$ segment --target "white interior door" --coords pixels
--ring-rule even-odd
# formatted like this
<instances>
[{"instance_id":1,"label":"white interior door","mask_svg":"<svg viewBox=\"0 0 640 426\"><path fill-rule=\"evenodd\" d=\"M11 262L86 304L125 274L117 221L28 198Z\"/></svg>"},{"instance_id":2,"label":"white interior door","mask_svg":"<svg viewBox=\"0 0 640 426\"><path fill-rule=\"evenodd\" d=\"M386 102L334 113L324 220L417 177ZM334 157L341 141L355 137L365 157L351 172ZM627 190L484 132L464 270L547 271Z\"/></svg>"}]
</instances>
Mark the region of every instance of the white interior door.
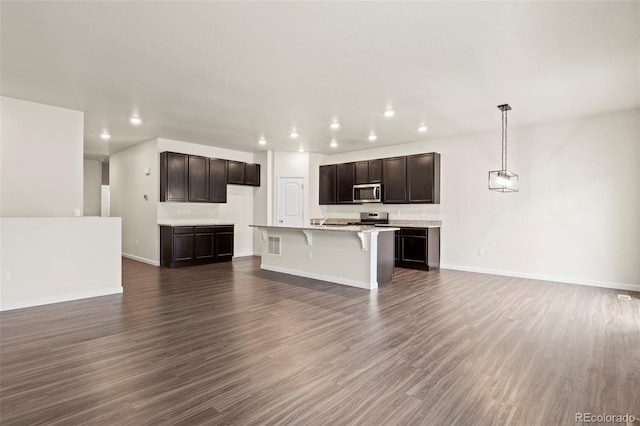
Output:
<instances>
[{"instance_id":1,"label":"white interior door","mask_svg":"<svg viewBox=\"0 0 640 426\"><path fill-rule=\"evenodd\" d=\"M278 191L277 195L278 205L278 212L277 217L278 225L304 225L304 213L303 209L304 203L304 178L300 177L278 177Z\"/></svg>"}]
</instances>

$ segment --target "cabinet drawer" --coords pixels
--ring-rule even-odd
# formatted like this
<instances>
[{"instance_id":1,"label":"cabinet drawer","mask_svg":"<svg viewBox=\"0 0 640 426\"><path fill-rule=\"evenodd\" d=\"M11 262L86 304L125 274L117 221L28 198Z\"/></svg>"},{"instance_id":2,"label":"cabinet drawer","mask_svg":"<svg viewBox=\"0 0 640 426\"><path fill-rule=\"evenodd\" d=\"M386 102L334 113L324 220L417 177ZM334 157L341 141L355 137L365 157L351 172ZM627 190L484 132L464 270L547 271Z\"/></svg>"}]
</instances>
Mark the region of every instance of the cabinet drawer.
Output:
<instances>
[{"instance_id":1,"label":"cabinet drawer","mask_svg":"<svg viewBox=\"0 0 640 426\"><path fill-rule=\"evenodd\" d=\"M215 228L215 232L218 233L233 233L234 231L234 227L232 226L220 226Z\"/></svg>"},{"instance_id":2,"label":"cabinet drawer","mask_svg":"<svg viewBox=\"0 0 640 426\"><path fill-rule=\"evenodd\" d=\"M176 234L189 234L194 232L194 228L192 227L173 227L173 233Z\"/></svg>"},{"instance_id":3,"label":"cabinet drawer","mask_svg":"<svg viewBox=\"0 0 640 426\"><path fill-rule=\"evenodd\" d=\"M401 228L400 233L401 235L405 236L419 236L426 237L427 235L428 229L424 228Z\"/></svg>"}]
</instances>

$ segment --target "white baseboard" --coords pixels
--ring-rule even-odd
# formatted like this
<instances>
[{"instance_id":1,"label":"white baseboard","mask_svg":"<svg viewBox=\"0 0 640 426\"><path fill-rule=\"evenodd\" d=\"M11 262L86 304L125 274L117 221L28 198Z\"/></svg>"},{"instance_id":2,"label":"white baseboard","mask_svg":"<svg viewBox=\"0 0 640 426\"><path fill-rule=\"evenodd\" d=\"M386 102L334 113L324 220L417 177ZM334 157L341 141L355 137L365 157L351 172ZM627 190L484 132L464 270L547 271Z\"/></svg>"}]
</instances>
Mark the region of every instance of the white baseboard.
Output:
<instances>
[{"instance_id":1,"label":"white baseboard","mask_svg":"<svg viewBox=\"0 0 640 426\"><path fill-rule=\"evenodd\" d=\"M254 252L253 255L254 256L262 257L262 253L260 252Z\"/></svg>"},{"instance_id":2,"label":"white baseboard","mask_svg":"<svg viewBox=\"0 0 640 426\"><path fill-rule=\"evenodd\" d=\"M254 256L254 253L252 252L244 252L242 253L235 253L233 256L234 258L239 257L243 257Z\"/></svg>"},{"instance_id":3,"label":"white baseboard","mask_svg":"<svg viewBox=\"0 0 640 426\"><path fill-rule=\"evenodd\" d=\"M261 265L261 269L292 275L305 277L308 278L335 283L369 290L373 288L377 288L377 282L375 287L371 287L369 283L322 275L303 271L293 270L286 268L279 267L267 265Z\"/></svg>"},{"instance_id":4,"label":"white baseboard","mask_svg":"<svg viewBox=\"0 0 640 426\"><path fill-rule=\"evenodd\" d=\"M25 308L37 306L57 303L96 297L117 294L121 294L124 288L120 287L108 288L61 295L21 301L5 303L0 304L0 311L5 311Z\"/></svg>"},{"instance_id":5,"label":"white baseboard","mask_svg":"<svg viewBox=\"0 0 640 426\"><path fill-rule=\"evenodd\" d=\"M122 252L122 257L145 263L154 266L160 266L160 262L159 261L155 261L145 258L137 256Z\"/></svg>"},{"instance_id":6,"label":"white baseboard","mask_svg":"<svg viewBox=\"0 0 640 426\"><path fill-rule=\"evenodd\" d=\"M439 268L445 269L496 275L531 279L545 281L556 282L568 284L582 285L605 288L640 292L640 285L591 280L544 275L491 269L480 268L455 265L441 264Z\"/></svg>"}]
</instances>

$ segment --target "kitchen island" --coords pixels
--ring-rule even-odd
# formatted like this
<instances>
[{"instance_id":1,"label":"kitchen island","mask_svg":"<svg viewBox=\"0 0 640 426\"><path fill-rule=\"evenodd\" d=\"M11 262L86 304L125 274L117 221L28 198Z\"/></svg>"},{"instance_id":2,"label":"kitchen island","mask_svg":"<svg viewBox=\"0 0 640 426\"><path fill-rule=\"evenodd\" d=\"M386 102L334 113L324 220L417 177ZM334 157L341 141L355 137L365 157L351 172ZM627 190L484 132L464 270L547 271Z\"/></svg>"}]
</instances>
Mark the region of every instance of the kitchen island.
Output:
<instances>
[{"instance_id":1,"label":"kitchen island","mask_svg":"<svg viewBox=\"0 0 640 426\"><path fill-rule=\"evenodd\" d=\"M261 234L261 269L273 271L368 289L376 289L380 283L391 281L393 276L394 258L394 232L400 228L350 225L318 225L296 226L260 225L249 225L259 229Z\"/></svg>"}]
</instances>

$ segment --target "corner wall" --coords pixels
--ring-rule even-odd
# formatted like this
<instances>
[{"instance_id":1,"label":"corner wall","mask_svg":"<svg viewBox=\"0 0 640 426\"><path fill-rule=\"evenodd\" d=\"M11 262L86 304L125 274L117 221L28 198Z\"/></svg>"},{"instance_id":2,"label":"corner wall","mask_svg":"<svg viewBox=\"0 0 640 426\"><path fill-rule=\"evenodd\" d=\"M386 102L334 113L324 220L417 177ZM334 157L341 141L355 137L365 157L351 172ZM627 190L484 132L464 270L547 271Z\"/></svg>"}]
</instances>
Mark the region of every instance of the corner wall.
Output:
<instances>
[{"instance_id":1,"label":"corner wall","mask_svg":"<svg viewBox=\"0 0 640 426\"><path fill-rule=\"evenodd\" d=\"M159 168L158 141L154 139L140 144L110 156L109 176L111 203L111 217L122 217L122 252L124 256L155 265L159 265L159 233L157 225L157 202L159 195ZM150 169L149 176L144 173L145 167ZM146 201L144 195L149 195Z\"/></svg>"},{"instance_id":2,"label":"corner wall","mask_svg":"<svg viewBox=\"0 0 640 426\"><path fill-rule=\"evenodd\" d=\"M70 217L74 215L74 210L78 209L78 217L83 211L83 112L5 97L1 97L1 138L0 149L2 150L0 170L0 217Z\"/></svg>"},{"instance_id":3,"label":"corner wall","mask_svg":"<svg viewBox=\"0 0 640 426\"><path fill-rule=\"evenodd\" d=\"M328 217L356 217L360 211L387 211L395 219L442 219L441 252L443 267L557 281L640 290L640 110L631 110L548 124L509 128L509 169L520 175L520 192L503 194L487 190L487 172L500 168L500 130L327 156L323 164L337 163L435 151L441 154L441 205L362 205L316 206ZM484 250L484 256L479 256L479 249ZM317 167L311 173L318 174Z\"/></svg>"}]
</instances>

